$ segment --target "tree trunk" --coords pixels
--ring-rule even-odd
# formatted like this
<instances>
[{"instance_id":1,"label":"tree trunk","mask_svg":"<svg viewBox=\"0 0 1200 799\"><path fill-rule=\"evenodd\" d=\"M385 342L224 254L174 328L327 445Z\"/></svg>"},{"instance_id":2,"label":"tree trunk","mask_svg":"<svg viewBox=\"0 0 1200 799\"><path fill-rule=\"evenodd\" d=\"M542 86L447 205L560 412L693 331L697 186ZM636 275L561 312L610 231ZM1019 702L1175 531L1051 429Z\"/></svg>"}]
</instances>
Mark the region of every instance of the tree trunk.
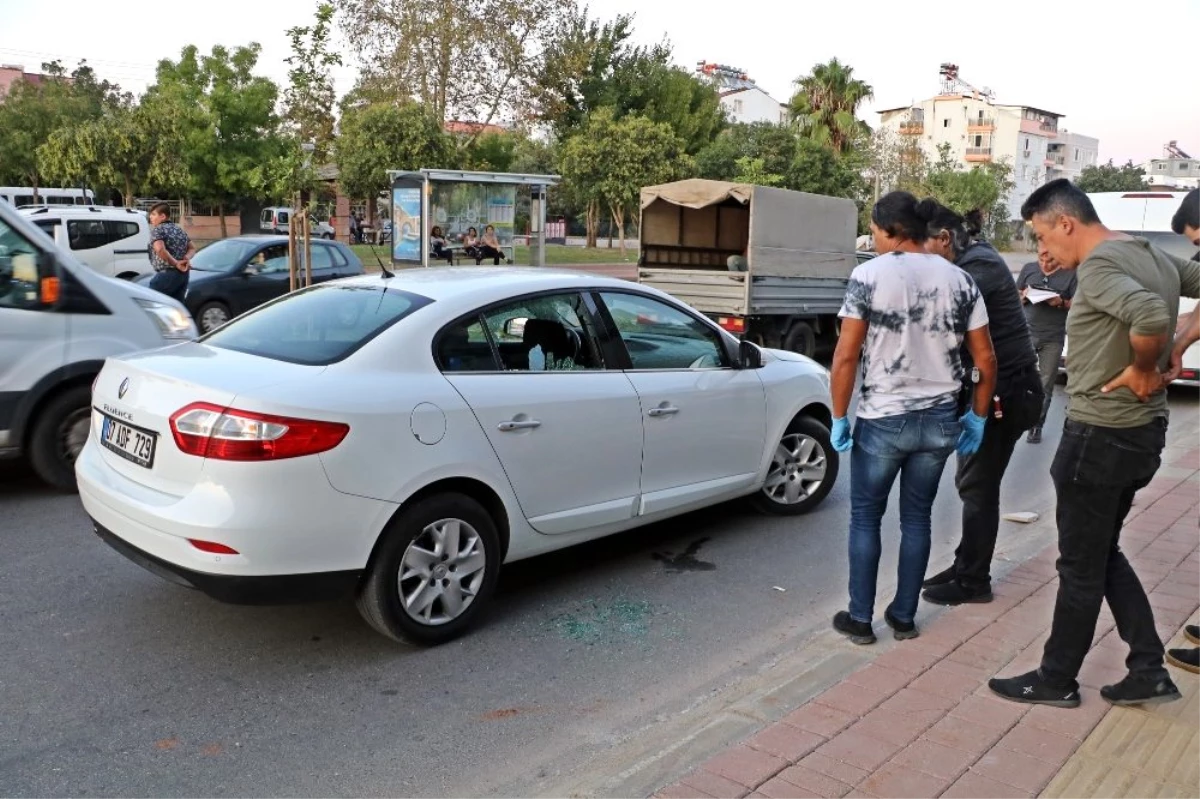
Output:
<instances>
[{"instance_id":1,"label":"tree trunk","mask_svg":"<svg viewBox=\"0 0 1200 799\"><path fill-rule=\"evenodd\" d=\"M224 211L224 206L223 202L218 204L217 208L218 212L221 238L223 239L227 237L226 221Z\"/></svg>"},{"instance_id":2,"label":"tree trunk","mask_svg":"<svg viewBox=\"0 0 1200 799\"><path fill-rule=\"evenodd\" d=\"M127 173L124 177L125 192L124 193L124 204L126 208L133 208L132 186L132 182Z\"/></svg>"},{"instance_id":3,"label":"tree trunk","mask_svg":"<svg viewBox=\"0 0 1200 799\"><path fill-rule=\"evenodd\" d=\"M597 242L599 208L597 201L592 201L588 203L586 211L586 237L585 246L588 248L596 248Z\"/></svg>"},{"instance_id":4,"label":"tree trunk","mask_svg":"<svg viewBox=\"0 0 1200 799\"><path fill-rule=\"evenodd\" d=\"M624 230L624 208L618 204L611 207L612 221L618 228L618 234L621 258L624 260L626 253ZM610 228L610 249L612 245L612 232Z\"/></svg>"}]
</instances>

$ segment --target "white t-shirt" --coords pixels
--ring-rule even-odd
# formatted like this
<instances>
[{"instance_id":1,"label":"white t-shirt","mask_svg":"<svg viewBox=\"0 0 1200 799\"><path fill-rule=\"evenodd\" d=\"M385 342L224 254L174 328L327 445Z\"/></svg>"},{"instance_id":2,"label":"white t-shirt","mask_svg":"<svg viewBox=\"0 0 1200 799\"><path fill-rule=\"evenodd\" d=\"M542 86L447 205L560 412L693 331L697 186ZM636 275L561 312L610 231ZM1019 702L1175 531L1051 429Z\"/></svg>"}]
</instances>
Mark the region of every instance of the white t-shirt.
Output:
<instances>
[{"instance_id":1,"label":"white t-shirt","mask_svg":"<svg viewBox=\"0 0 1200 799\"><path fill-rule=\"evenodd\" d=\"M960 351L965 332L987 326L988 316L979 289L967 273L938 255L892 252L858 265L851 275L840 316L869 322L861 361L863 378L857 417L880 418L931 408L954 399L961 387L964 371Z\"/></svg>"}]
</instances>

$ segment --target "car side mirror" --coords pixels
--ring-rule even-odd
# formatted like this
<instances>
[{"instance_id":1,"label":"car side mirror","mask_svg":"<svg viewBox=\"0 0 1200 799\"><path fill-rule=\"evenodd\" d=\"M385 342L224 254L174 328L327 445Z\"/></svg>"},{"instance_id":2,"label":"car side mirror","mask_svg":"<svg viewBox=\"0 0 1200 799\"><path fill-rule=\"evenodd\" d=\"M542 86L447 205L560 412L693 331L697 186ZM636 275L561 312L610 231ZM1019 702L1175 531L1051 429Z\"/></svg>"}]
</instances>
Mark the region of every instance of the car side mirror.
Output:
<instances>
[{"instance_id":1,"label":"car side mirror","mask_svg":"<svg viewBox=\"0 0 1200 799\"><path fill-rule=\"evenodd\" d=\"M36 270L38 285L38 299L40 304L44 306L53 306L57 304L61 296L61 289L58 260L55 254L51 252L42 252L36 258Z\"/></svg>"},{"instance_id":2,"label":"car side mirror","mask_svg":"<svg viewBox=\"0 0 1200 799\"><path fill-rule=\"evenodd\" d=\"M763 362L761 350L754 344L745 340L740 340L738 350L738 362L739 368L746 369L756 369L761 367Z\"/></svg>"}]
</instances>

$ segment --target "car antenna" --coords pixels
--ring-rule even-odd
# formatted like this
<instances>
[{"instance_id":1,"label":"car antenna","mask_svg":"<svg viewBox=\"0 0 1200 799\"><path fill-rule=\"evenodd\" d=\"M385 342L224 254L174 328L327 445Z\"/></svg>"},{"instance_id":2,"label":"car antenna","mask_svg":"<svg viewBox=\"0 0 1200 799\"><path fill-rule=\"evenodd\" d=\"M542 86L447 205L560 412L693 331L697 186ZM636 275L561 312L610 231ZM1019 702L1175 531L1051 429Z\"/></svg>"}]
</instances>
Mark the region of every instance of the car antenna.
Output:
<instances>
[{"instance_id":1,"label":"car antenna","mask_svg":"<svg viewBox=\"0 0 1200 799\"><path fill-rule=\"evenodd\" d=\"M380 258L376 249L374 243L368 242L368 244L379 265L383 279L390 279L395 277L394 273L387 269Z\"/></svg>"}]
</instances>

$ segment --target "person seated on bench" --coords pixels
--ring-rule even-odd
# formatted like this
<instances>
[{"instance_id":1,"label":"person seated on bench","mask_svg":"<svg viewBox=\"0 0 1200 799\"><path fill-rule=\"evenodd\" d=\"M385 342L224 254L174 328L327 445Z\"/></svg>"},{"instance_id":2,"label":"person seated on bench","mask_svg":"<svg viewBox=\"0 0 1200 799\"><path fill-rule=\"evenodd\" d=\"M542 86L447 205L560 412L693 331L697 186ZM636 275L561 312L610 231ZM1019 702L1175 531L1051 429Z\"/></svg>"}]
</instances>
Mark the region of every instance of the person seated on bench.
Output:
<instances>
[{"instance_id":1,"label":"person seated on bench","mask_svg":"<svg viewBox=\"0 0 1200 799\"><path fill-rule=\"evenodd\" d=\"M439 260L443 259L453 266L453 251L447 247L447 241L440 226L434 226L431 231L430 236L431 256Z\"/></svg>"},{"instance_id":2,"label":"person seated on bench","mask_svg":"<svg viewBox=\"0 0 1200 799\"><path fill-rule=\"evenodd\" d=\"M467 256L476 259L476 263L479 264L481 259L479 252L479 241L477 229L474 227L469 227L466 233L461 236L463 251Z\"/></svg>"},{"instance_id":3,"label":"person seated on bench","mask_svg":"<svg viewBox=\"0 0 1200 799\"><path fill-rule=\"evenodd\" d=\"M477 265L481 263L483 258L493 258L494 265L499 265L502 258L508 263L509 259L504 255L500 248L501 246L498 240L494 226L490 224L485 227L482 239L476 255L476 261Z\"/></svg>"}]
</instances>

